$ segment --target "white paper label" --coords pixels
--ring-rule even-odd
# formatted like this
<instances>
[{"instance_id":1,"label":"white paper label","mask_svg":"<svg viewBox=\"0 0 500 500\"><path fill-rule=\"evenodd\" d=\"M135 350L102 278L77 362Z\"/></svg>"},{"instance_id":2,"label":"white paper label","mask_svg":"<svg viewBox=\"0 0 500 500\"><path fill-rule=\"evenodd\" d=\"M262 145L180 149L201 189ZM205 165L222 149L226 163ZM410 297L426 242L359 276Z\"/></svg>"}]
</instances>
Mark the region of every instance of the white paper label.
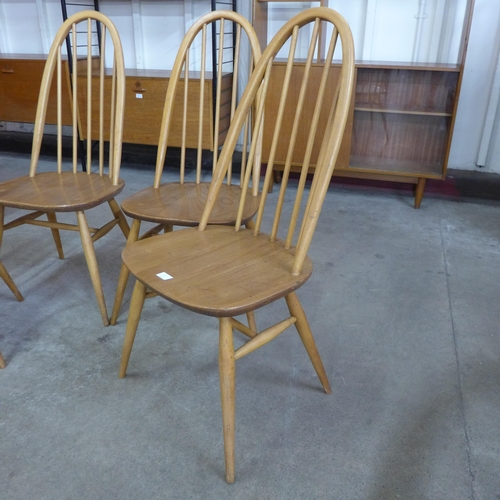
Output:
<instances>
[{"instance_id":1,"label":"white paper label","mask_svg":"<svg viewBox=\"0 0 500 500\"><path fill-rule=\"evenodd\" d=\"M139 93L136 93L136 98L138 99L142 99L143 97L143 95Z\"/></svg>"},{"instance_id":2,"label":"white paper label","mask_svg":"<svg viewBox=\"0 0 500 500\"><path fill-rule=\"evenodd\" d=\"M165 272L160 272L162 273L158 273L157 275L160 279L165 280L173 279L173 277L167 273Z\"/></svg>"}]
</instances>

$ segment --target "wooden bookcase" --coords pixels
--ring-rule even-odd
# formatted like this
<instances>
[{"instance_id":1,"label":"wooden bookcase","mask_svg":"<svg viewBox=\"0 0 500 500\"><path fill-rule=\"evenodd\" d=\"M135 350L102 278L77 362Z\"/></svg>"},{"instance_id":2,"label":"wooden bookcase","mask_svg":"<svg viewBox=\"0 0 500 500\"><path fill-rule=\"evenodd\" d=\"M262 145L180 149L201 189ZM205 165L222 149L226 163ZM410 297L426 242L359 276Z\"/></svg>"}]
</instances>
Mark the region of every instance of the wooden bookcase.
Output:
<instances>
[{"instance_id":1,"label":"wooden bookcase","mask_svg":"<svg viewBox=\"0 0 500 500\"><path fill-rule=\"evenodd\" d=\"M461 84L474 0L468 0L463 23L458 60L457 64L395 63L368 61L356 61L356 82L351 117L348 123L340 156L333 175L341 176L412 183L416 185L415 196L415 208L419 208L427 179L445 179ZM267 44L268 4L276 0L253 0L253 22L263 49ZM270 86L277 90L266 103L266 112L272 112L274 99L278 100L280 95L279 79L280 70L277 66L271 79L276 79L278 83ZM274 167L278 174L283 168L285 157L277 157ZM263 160L265 163L267 150L264 142ZM327 5L327 0L323 0L318 4Z\"/></svg>"}]
</instances>

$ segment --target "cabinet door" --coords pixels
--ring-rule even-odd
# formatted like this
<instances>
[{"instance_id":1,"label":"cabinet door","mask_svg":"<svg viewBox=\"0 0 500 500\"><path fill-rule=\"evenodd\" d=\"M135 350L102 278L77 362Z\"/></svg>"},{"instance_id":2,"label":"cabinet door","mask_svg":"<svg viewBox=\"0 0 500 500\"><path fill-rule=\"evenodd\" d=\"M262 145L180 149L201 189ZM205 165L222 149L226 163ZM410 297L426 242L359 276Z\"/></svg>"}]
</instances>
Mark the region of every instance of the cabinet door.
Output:
<instances>
[{"instance_id":1,"label":"cabinet door","mask_svg":"<svg viewBox=\"0 0 500 500\"><path fill-rule=\"evenodd\" d=\"M4 121L33 123L35 119L41 81L45 65L45 58L36 59L22 58L14 59L6 58L0 60L0 120ZM56 99L57 93L55 81L53 80L46 118L46 124L55 124L57 120L56 113ZM62 86L63 102L63 125L71 125L71 114L68 109L69 101L69 93L67 80L63 78Z\"/></svg>"}]
</instances>

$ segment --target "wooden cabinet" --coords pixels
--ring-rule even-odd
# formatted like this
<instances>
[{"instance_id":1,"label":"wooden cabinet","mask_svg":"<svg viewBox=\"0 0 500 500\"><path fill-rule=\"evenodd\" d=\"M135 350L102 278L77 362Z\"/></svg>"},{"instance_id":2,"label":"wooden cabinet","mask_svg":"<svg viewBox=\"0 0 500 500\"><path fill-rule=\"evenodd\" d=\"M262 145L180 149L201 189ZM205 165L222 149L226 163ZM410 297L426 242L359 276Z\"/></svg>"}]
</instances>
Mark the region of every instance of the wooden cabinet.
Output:
<instances>
[{"instance_id":1,"label":"wooden cabinet","mask_svg":"<svg viewBox=\"0 0 500 500\"><path fill-rule=\"evenodd\" d=\"M150 70L127 70L126 75L125 104L123 141L127 143L154 145L158 144L159 135L170 71ZM205 94L203 116L203 149L213 150L214 138L213 83L211 72L207 73L204 88ZM190 94L192 98L188 105L188 116L186 142L188 148L197 148L199 120L199 93L201 89L201 80L190 80ZM181 133L182 111L179 103L178 108L174 108L174 118L169 143L170 147L181 147ZM226 74L222 80L222 95L229 109L231 97L232 74ZM227 122L229 113L222 112L218 145L222 144L228 126ZM85 113L81 113L80 118L82 140L87 138L87 121ZM83 92L78 95L79 109L87 109L87 94ZM93 80L92 99L97 104L99 98L98 87L98 78ZM97 139L98 115L94 114L92 122L92 139ZM105 95L110 95L111 77L107 77L105 83ZM79 78L87 78L83 72ZM177 95L183 95L181 90ZM97 110L97 105L92 107Z\"/></svg>"},{"instance_id":2,"label":"wooden cabinet","mask_svg":"<svg viewBox=\"0 0 500 500\"><path fill-rule=\"evenodd\" d=\"M26 54L1 54L0 59L0 120L25 123L34 123L41 82L47 56ZM47 113L46 124L56 124L56 89L55 82L52 84ZM68 107L70 96L67 81L64 79L62 88L64 107L67 111L63 113L63 125L71 125L71 114ZM63 61L63 65L67 65L67 61Z\"/></svg>"},{"instance_id":3,"label":"wooden cabinet","mask_svg":"<svg viewBox=\"0 0 500 500\"><path fill-rule=\"evenodd\" d=\"M356 63L356 83L351 119L347 126L341 153L333 175L412 183L416 184L415 207L419 207L423 196L426 179L441 179L445 178L466 53L466 49L473 7L473 0L465 0L465 7L462 23L455 23L456 28L459 24L463 32L458 34L460 39L456 63L451 64L396 62L376 62L361 60ZM254 0L253 21L263 48L267 45L268 6L273 0ZM274 100L280 97L279 81L280 70L275 68L270 88L276 90L266 102L266 113L273 110ZM281 170L285 157L278 157L275 170ZM269 158L264 147L263 161ZM328 5L327 0L322 0L320 5Z\"/></svg>"},{"instance_id":4,"label":"wooden cabinet","mask_svg":"<svg viewBox=\"0 0 500 500\"><path fill-rule=\"evenodd\" d=\"M170 72L157 70L126 70L125 112L123 142L139 144L157 145ZM34 123L36 114L40 86L46 60L45 56L13 54L0 56L0 121ZM211 74L207 74L204 87L205 97L205 104L203 122L203 149L213 150L214 118L212 97L213 93L213 83ZM199 107L194 88L190 88L193 98L188 107L187 146L197 148L197 139ZM68 78L62 79L63 109L63 125L72 125L70 109L71 97ZM56 124L56 89L54 80L52 86L47 113L46 124ZM174 120L170 146L176 147L181 145L180 132L180 123L181 109L173 114L180 118ZM222 95L229 109L231 97L232 75L228 74L223 77L223 86ZM229 112L221 114L219 146L223 141L228 127ZM86 113L80 113L80 137L85 140L87 134ZM80 109L86 109L86 95L82 91L78 96ZM93 120L93 139L97 138L97 127L98 119L96 115ZM93 82L93 100L98 98L98 81ZM105 83L105 93L110 93L110 76ZM65 72L67 76L67 61L63 61ZM86 77L81 73L81 79ZM96 111L99 106L93 106ZM105 113L106 118L110 113Z\"/></svg>"}]
</instances>

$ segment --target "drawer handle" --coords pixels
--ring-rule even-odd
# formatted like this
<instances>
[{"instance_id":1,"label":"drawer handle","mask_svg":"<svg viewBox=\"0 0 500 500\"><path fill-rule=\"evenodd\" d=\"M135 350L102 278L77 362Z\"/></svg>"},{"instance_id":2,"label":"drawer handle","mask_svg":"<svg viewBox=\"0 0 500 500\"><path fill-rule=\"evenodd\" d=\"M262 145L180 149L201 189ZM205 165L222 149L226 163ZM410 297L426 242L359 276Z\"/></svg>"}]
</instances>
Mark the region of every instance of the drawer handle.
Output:
<instances>
[{"instance_id":1,"label":"drawer handle","mask_svg":"<svg viewBox=\"0 0 500 500\"><path fill-rule=\"evenodd\" d=\"M14 73L14 70L10 68L3 68L2 67L1 72L6 74L10 74Z\"/></svg>"},{"instance_id":2,"label":"drawer handle","mask_svg":"<svg viewBox=\"0 0 500 500\"><path fill-rule=\"evenodd\" d=\"M134 86L133 92L138 93L142 93L146 92L146 89L144 87L143 89L140 81L136 81L135 84L135 88Z\"/></svg>"}]
</instances>

